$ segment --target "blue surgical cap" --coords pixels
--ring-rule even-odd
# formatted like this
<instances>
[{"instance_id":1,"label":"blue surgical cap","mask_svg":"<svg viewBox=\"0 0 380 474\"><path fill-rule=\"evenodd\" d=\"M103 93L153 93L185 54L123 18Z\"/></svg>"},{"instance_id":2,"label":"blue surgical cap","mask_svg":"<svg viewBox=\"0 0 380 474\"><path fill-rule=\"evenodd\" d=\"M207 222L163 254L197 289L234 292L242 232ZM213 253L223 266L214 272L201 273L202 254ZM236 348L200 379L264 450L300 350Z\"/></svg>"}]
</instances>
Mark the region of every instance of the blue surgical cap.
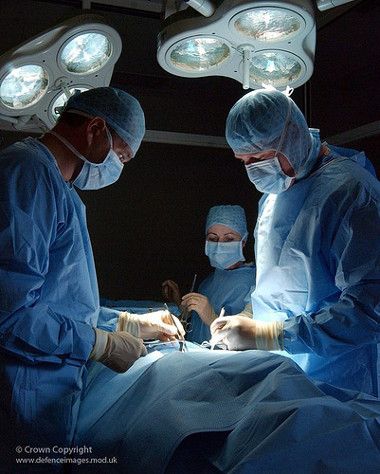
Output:
<instances>
[{"instance_id":1,"label":"blue surgical cap","mask_svg":"<svg viewBox=\"0 0 380 474\"><path fill-rule=\"evenodd\" d=\"M126 92L122 90L112 87L99 87L80 93L76 93L69 98L65 107L65 111L75 110L83 112L91 116L97 116L103 118L106 122L119 136L123 141L129 145L135 155L140 145L145 132L145 120L144 113L138 100Z\"/></svg>"},{"instance_id":2,"label":"blue surgical cap","mask_svg":"<svg viewBox=\"0 0 380 474\"><path fill-rule=\"evenodd\" d=\"M303 114L292 99L282 92L270 89L258 89L243 96L231 109L227 118L226 127L226 138L229 145L236 154L244 154L255 153L272 149L283 153L288 159L293 168L298 179L306 175L314 165L319 153L320 143L319 139L315 134L311 134Z\"/></svg>"},{"instance_id":3,"label":"blue surgical cap","mask_svg":"<svg viewBox=\"0 0 380 474\"><path fill-rule=\"evenodd\" d=\"M221 224L226 226L230 228L240 234L242 239L246 238L248 234L247 229L246 217L244 209L238 205L220 205L211 207L207 215L205 231L207 232L210 227L216 224Z\"/></svg>"}]
</instances>

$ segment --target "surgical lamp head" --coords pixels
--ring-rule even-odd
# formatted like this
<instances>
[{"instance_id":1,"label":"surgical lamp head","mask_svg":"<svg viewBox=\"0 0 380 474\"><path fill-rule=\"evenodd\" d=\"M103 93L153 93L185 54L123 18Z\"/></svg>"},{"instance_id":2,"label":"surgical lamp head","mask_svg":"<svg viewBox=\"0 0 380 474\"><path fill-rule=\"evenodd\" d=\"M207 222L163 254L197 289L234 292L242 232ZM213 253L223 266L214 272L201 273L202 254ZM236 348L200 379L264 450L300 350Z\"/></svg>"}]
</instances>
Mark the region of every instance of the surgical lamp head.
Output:
<instances>
[{"instance_id":1,"label":"surgical lamp head","mask_svg":"<svg viewBox=\"0 0 380 474\"><path fill-rule=\"evenodd\" d=\"M312 76L316 37L316 28L314 14L314 2L309 0L224 0L215 3L214 7L208 10L207 16L201 16L195 12L184 10L168 16L159 35L157 56L159 64L170 73L185 77L223 76L232 78L242 83L244 89L258 89L267 84L282 90L288 86L295 88L305 83ZM214 3L209 0L188 0L187 4L195 8L194 3L203 8L204 4Z\"/></svg>"},{"instance_id":2,"label":"surgical lamp head","mask_svg":"<svg viewBox=\"0 0 380 474\"><path fill-rule=\"evenodd\" d=\"M0 56L0 127L37 132L48 129L54 126L68 98L76 91L84 91L98 87L109 86L114 66L121 53L122 43L118 32L97 15L84 14L67 20L45 31Z\"/></svg>"}]
</instances>

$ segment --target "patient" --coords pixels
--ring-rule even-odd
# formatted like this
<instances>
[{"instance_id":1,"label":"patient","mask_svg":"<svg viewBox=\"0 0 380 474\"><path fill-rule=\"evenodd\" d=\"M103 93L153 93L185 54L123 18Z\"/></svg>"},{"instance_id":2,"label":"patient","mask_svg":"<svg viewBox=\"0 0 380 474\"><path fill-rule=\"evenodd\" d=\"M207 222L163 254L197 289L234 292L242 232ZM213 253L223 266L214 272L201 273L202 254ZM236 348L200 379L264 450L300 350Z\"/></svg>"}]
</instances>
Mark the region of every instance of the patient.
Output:
<instances>
[{"instance_id":1,"label":"patient","mask_svg":"<svg viewBox=\"0 0 380 474\"><path fill-rule=\"evenodd\" d=\"M246 218L244 210L240 205L219 205L210 208L207 217L205 229L206 236L205 251L214 270L199 286L198 292L191 292L181 297L181 293L177 283L171 280L163 281L162 288L164 297L187 311L191 311L191 322L192 330L188 332L186 338L191 341L201 343L206 340L210 339L210 325L218 316L223 307L226 315L232 315L242 311L249 302L255 279L255 266L251 263L246 263L243 252L248 236Z\"/></svg>"},{"instance_id":2,"label":"patient","mask_svg":"<svg viewBox=\"0 0 380 474\"><path fill-rule=\"evenodd\" d=\"M218 473L249 474L254 472L292 474L325 472L331 474L355 472L377 473L380 462L380 402L372 397L312 382L294 362L288 358L264 351L251 350L242 352L211 350L187 342L188 352L180 352L178 342L157 343L156 351L148 347L148 354L137 361L126 373L118 374L99 364L92 363L89 370L86 389L82 400L74 442L75 446L92 446L91 457L106 459L108 464L99 471L94 470L94 466L81 466L80 472L97 472L143 474L205 474ZM342 445L346 452L342 456Z\"/></svg>"}]
</instances>

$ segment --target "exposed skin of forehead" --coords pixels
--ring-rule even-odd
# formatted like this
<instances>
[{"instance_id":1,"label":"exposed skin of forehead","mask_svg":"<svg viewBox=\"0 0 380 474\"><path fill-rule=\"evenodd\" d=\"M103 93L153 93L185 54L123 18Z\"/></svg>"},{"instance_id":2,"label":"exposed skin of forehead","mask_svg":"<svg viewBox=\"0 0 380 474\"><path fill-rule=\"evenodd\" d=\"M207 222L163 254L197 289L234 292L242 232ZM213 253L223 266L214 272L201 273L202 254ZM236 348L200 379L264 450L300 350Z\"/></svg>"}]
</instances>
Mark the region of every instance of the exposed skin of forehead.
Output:
<instances>
[{"instance_id":1,"label":"exposed skin of forehead","mask_svg":"<svg viewBox=\"0 0 380 474\"><path fill-rule=\"evenodd\" d=\"M219 241L220 240L223 240L228 238L230 240L237 240L235 241L241 240L242 236L240 234L229 227L222 224L215 224L210 227L207 231L206 239L209 240L210 237L217 237Z\"/></svg>"}]
</instances>

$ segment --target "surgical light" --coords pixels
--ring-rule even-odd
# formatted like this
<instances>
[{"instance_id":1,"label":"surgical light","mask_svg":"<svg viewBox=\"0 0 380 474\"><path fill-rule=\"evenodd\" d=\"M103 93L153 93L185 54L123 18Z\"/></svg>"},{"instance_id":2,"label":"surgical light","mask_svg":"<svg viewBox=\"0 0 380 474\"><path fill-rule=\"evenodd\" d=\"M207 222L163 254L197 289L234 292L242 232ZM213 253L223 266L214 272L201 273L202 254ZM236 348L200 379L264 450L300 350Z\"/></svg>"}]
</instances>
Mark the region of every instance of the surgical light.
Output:
<instances>
[{"instance_id":1,"label":"surgical light","mask_svg":"<svg viewBox=\"0 0 380 474\"><path fill-rule=\"evenodd\" d=\"M298 57L287 52L277 51L264 51L253 55L250 67L250 79L253 84L263 84L270 85L276 88L281 89L286 88L286 86L295 82L301 77L304 71L304 65Z\"/></svg>"},{"instance_id":2,"label":"surgical light","mask_svg":"<svg viewBox=\"0 0 380 474\"><path fill-rule=\"evenodd\" d=\"M259 41L270 42L274 42L285 39L288 39L297 34L304 26L304 22L301 16L292 11L276 8L266 8L258 7L239 14L232 20L236 31L242 35Z\"/></svg>"},{"instance_id":3,"label":"surgical light","mask_svg":"<svg viewBox=\"0 0 380 474\"><path fill-rule=\"evenodd\" d=\"M164 69L173 74L186 77L201 77L213 75L230 77L242 83L244 88L259 88L269 84L283 90L288 86L294 88L303 84L312 76L315 48L316 32L313 0L282 0L270 1L224 0L214 7L213 13L208 18L188 8L167 16L159 35L157 57L159 63Z\"/></svg>"},{"instance_id":4,"label":"surgical light","mask_svg":"<svg viewBox=\"0 0 380 474\"><path fill-rule=\"evenodd\" d=\"M51 113L55 121L57 121L67 101L68 97L66 92L63 92L58 95L52 103L51 110L52 108ZM88 88L84 87L76 87L69 90L69 96L76 92L77 91L82 92L88 90Z\"/></svg>"},{"instance_id":5,"label":"surgical light","mask_svg":"<svg viewBox=\"0 0 380 474\"><path fill-rule=\"evenodd\" d=\"M0 98L3 105L11 109L18 110L35 104L45 93L48 87L48 74L45 68L38 65L29 64L12 69L4 78L1 83L0 90Z\"/></svg>"},{"instance_id":6,"label":"surgical light","mask_svg":"<svg viewBox=\"0 0 380 474\"><path fill-rule=\"evenodd\" d=\"M82 15L66 21L46 31L0 56L0 128L33 131L38 132L54 125L66 101L75 90L88 90L92 88L109 85L114 66L121 53L121 40L119 34L105 22L103 18L96 15Z\"/></svg>"},{"instance_id":7,"label":"surgical light","mask_svg":"<svg viewBox=\"0 0 380 474\"><path fill-rule=\"evenodd\" d=\"M184 71L191 72L205 71L217 66L229 58L230 54L230 49L228 45L220 39L207 37L199 37L186 40L175 45L174 46L170 53L170 60L173 66Z\"/></svg>"},{"instance_id":8,"label":"surgical light","mask_svg":"<svg viewBox=\"0 0 380 474\"><path fill-rule=\"evenodd\" d=\"M109 39L104 34L98 33L88 33L84 34L81 34L68 42L64 47L61 53L61 60L63 65L67 72L75 74L86 74L94 72L102 68L110 58L112 54L112 45Z\"/></svg>"}]
</instances>

